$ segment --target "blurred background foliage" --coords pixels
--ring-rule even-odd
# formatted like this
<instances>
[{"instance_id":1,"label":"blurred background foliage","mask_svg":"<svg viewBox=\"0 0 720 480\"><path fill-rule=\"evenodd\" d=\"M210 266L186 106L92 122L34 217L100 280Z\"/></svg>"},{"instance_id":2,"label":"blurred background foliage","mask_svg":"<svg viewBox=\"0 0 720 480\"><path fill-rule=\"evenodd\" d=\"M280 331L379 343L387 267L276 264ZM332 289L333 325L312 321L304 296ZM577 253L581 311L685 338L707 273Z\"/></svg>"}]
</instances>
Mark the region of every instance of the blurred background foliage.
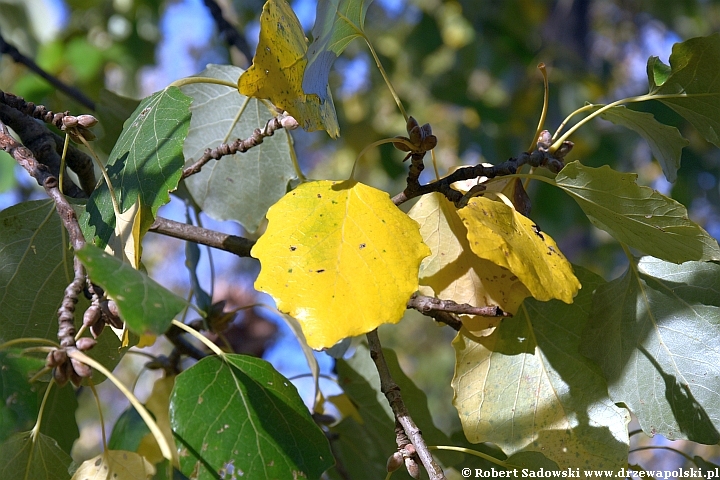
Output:
<instances>
[{"instance_id":1,"label":"blurred background foliage","mask_svg":"<svg viewBox=\"0 0 720 480\"><path fill-rule=\"evenodd\" d=\"M459 164L498 163L529 148L543 102L542 79L536 65L546 63L550 82L550 104L546 128L553 132L568 114L586 102L603 103L647 92L646 61L653 54L667 63L673 42L720 31L720 2L701 0L654 1L644 0L525 0L507 1L375 0L368 12L365 28L408 112L421 123L430 122L439 140L436 156L440 176ZM250 62L247 54L224 43L203 0L0 0L0 31L4 39L62 81L80 89L101 107L113 110L122 119L119 95L139 99L179 78L201 72L207 63L232 63L247 69ZM704 141L670 109L653 102L633 106L653 114L661 121L678 127L691 144L684 149L678 183L666 182L646 143L633 133L598 120L573 135L575 146L568 158L594 166L608 164L617 170L638 172L641 184L649 185L687 205L692 219L720 238L720 151ZM405 124L364 43L355 40L336 63L330 80L339 116L342 137L334 142L324 133L294 132L298 157L308 178L346 179L357 154L375 139L405 134ZM380 333L387 346L396 348L407 374L428 394L437 424L449 432L459 429L457 416L450 403L453 351L449 344L453 332L417 314L409 314L399 326L384 326ZM569 259L610 279L618 275L626 263L621 250L607 235L590 226L582 212L558 190L536 182L529 187L533 219L556 239ZM254 345L253 354L266 356L287 376L305 373L300 354L287 330L263 309L241 310L230 324L229 341ZM228 300L227 309L267 300L251 289L258 263L215 252L212 267L203 249L202 282L215 301ZM6 55L0 57L0 88L57 111L93 113ZM190 290L183 243L151 235L146 238L144 262L160 282L185 294ZM393 194L403 190L407 165L402 163L402 153L385 144L363 156L356 178ZM224 15L244 37L254 53L262 0L218 0ZM0 208L40 195L23 172L14 177L12 161L0 154ZM315 1L298 0L291 2L309 36L314 18ZM252 236L234 224L220 223L201 215L194 219L210 228ZM160 211L162 215L185 222L186 205L177 199ZM435 177L429 162L422 180ZM297 381L302 393L311 382L302 379ZM333 363L321 354L326 371Z\"/></svg>"}]
</instances>

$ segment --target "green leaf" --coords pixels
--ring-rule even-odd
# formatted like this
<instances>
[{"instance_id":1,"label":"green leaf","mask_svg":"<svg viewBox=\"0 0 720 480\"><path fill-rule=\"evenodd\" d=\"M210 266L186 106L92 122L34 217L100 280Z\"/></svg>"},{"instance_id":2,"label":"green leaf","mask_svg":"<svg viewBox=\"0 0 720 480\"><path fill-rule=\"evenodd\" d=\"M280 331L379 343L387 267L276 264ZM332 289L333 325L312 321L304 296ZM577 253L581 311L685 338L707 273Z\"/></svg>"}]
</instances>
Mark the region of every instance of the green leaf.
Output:
<instances>
[{"instance_id":1,"label":"green leaf","mask_svg":"<svg viewBox=\"0 0 720 480\"><path fill-rule=\"evenodd\" d=\"M689 141L682 137L677 128L665 125L657 121L652 114L629 109L624 106L615 106L603 112L600 116L606 120L634 131L644 138L648 143L654 156L660 164L668 181L673 182L677 181L677 171L680 167L682 148L688 145Z\"/></svg>"},{"instance_id":2,"label":"green leaf","mask_svg":"<svg viewBox=\"0 0 720 480\"><path fill-rule=\"evenodd\" d=\"M592 468L617 469L627 464L629 413L615 406L608 396L605 381L595 366L580 354L579 349L582 330L589 313L593 290L604 282L601 278L581 268L575 267L583 286L571 305L558 301L540 302L527 298L515 317L503 320L491 336L469 339L461 331L453 342L457 360L455 377L452 384L455 391L454 403L460 415L466 437L473 443L490 442L499 446L508 456L524 450L541 452L561 468Z\"/></svg>"},{"instance_id":3,"label":"green leaf","mask_svg":"<svg viewBox=\"0 0 720 480\"><path fill-rule=\"evenodd\" d=\"M73 278L72 266L73 256L68 244L69 240L51 199L21 203L0 212L0 288L0 343L12 339L24 337L39 337L57 341L57 312L62 300L64 290Z\"/></svg>"},{"instance_id":4,"label":"green leaf","mask_svg":"<svg viewBox=\"0 0 720 480\"><path fill-rule=\"evenodd\" d=\"M648 256L633 262L623 276L597 289L593 303L591 320L583 337L582 352L599 364L609 384L610 395L616 403L624 402L638 418L645 433L652 435L659 433L670 439L688 439L699 443L716 444L720 439L720 292L720 264L691 261L678 266Z\"/></svg>"},{"instance_id":5,"label":"green leaf","mask_svg":"<svg viewBox=\"0 0 720 480\"><path fill-rule=\"evenodd\" d=\"M107 447L108 449L113 450L137 451L141 441L150 431L145 422L135 408L132 405L122 413L114 425Z\"/></svg>"},{"instance_id":6,"label":"green leaf","mask_svg":"<svg viewBox=\"0 0 720 480\"><path fill-rule=\"evenodd\" d=\"M333 464L333 457L324 434L311 418L295 387L269 364L263 360L240 355L226 355L222 359L214 356L205 358L178 376L171 398L171 424L177 436L181 469L183 473L197 479L213 479L225 472L234 471L239 478L241 473L247 478L317 478Z\"/></svg>"},{"instance_id":7,"label":"green leaf","mask_svg":"<svg viewBox=\"0 0 720 480\"><path fill-rule=\"evenodd\" d=\"M121 316L131 330L139 335L147 333L159 335L166 331L175 315L188 305L185 299L171 292L160 285L143 272L136 270L126 263L106 253L97 247L88 244L76 253L86 268L90 278L104 289L108 296L116 302Z\"/></svg>"},{"instance_id":8,"label":"green leaf","mask_svg":"<svg viewBox=\"0 0 720 480\"><path fill-rule=\"evenodd\" d=\"M144 99L124 125L123 131L108 159L106 168L114 189L122 214L131 208L139 199L142 205L151 209L151 214L155 216L159 207L169 202L169 192L175 190L182 173L183 161L182 150L184 140L188 130L190 117L189 108L191 99L175 87L170 87ZM114 232L115 216L107 185L104 181L93 193L87 203L87 212L80 220L86 240L94 239L94 244L105 247Z\"/></svg>"},{"instance_id":9,"label":"green leaf","mask_svg":"<svg viewBox=\"0 0 720 480\"><path fill-rule=\"evenodd\" d=\"M53 438L64 451L69 454L71 453L74 443L80 436L78 425L75 416L78 406L78 402L76 392L72 385L68 384L62 387L58 387L56 383L52 388L45 404L43 415L44 420L41 424L41 433ZM46 386L39 392L44 394ZM97 380L94 374L93 381ZM101 381L105 377L99 377ZM117 345L114 350L117 352Z\"/></svg>"},{"instance_id":10,"label":"green leaf","mask_svg":"<svg viewBox=\"0 0 720 480\"><path fill-rule=\"evenodd\" d=\"M29 383L29 379L45 366L45 360L20 354L20 350L0 351L0 402L0 443L8 439L12 434L32 428L37 420L40 403L48 384L40 381ZM74 413L78 405L75 392L71 386L61 388L54 384L45 403L43 416L52 420L41 423L41 432L56 440L61 448L69 455L75 440L80 436Z\"/></svg>"},{"instance_id":11,"label":"green leaf","mask_svg":"<svg viewBox=\"0 0 720 480\"><path fill-rule=\"evenodd\" d=\"M0 443L4 441L14 433L32 428L36 420L39 405L38 392L38 383L32 384L28 382L29 378L44 366L44 360L25 356L21 356L19 350L0 351Z\"/></svg>"},{"instance_id":12,"label":"green leaf","mask_svg":"<svg viewBox=\"0 0 720 480\"><path fill-rule=\"evenodd\" d=\"M98 126L92 130L97 130L99 126L103 131L96 142L105 152L111 151L122 133L124 123L132 114L137 108L140 103L138 100L124 97L103 88L99 93L96 115L99 121Z\"/></svg>"},{"instance_id":13,"label":"green leaf","mask_svg":"<svg viewBox=\"0 0 720 480\"><path fill-rule=\"evenodd\" d=\"M14 435L0 446L0 477L4 480L65 480L71 478L68 469L72 461L68 454L63 451L53 439L40 433L33 439L30 432L23 432Z\"/></svg>"},{"instance_id":14,"label":"green leaf","mask_svg":"<svg viewBox=\"0 0 720 480\"><path fill-rule=\"evenodd\" d=\"M671 73L671 67L665 64L656 56L651 56L648 60L647 73L650 86L649 90L652 94L658 87L663 85L667 80Z\"/></svg>"},{"instance_id":15,"label":"green leaf","mask_svg":"<svg viewBox=\"0 0 720 480\"><path fill-rule=\"evenodd\" d=\"M693 260L720 260L720 248L717 241L703 229L688 218L687 211L683 205L649 188L636 185L637 175L620 173L607 166L597 168L587 167L576 161L567 164L555 179L556 185L571 195L595 226L610 233L616 239L648 254L675 263Z\"/></svg>"},{"instance_id":16,"label":"green leaf","mask_svg":"<svg viewBox=\"0 0 720 480\"><path fill-rule=\"evenodd\" d=\"M0 193L8 191L16 185L16 180L14 172L15 166L17 162L10 155L4 151L0 151Z\"/></svg>"},{"instance_id":17,"label":"green leaf","mask_svg":"<svg viewBox=\"0 0 720 480\"><path fill-rule=\"evenodd\" d=\"M717 80L717 73L720 68L720 34L717 33L706 37L698 37L674 45L670 59L670 73L667 72L667 66L652 56L648 63L648 72L651 95L667 95L680 94L684 95L674 98L657 98L662 102L684 117L703 135L706 140L720 147L720 86Z\"/></svg>"},{"instance_id":18,"label":"green leaf","mask_svg":"<svg viewBox=\"0 0 720 480\"><path fill-rule=\"evenodd\" d=\"M332 99L329 89L329 73L333 63L351 41L363 35L365 17L372 0L320 0L317 5L315 23L312 30L313 41L308 47L306 57L308 61L304 74L302 84L303 91L307 94L315 94L324 102Z\"/></svg>"},{"instance_id":19,"label":"green leaf","mask_svg":"<svg viewBox=\"0 0 720 480\"><path fill-rule=\"evenodd\" d=\"M186 179L186 184L194 199L206 214L217 220L235 220L251 231L256 231L270 206L277 202L286 192L289 181L297 177L291 138L287 130L281 130L271 137L265 138L261 144L243 153L238 153L209 163L198 173ZM190 127L183 149L186 167L197 161L207 148L214 148L221 144L250 137L255 129L261 127L275 115L262 101L241 95L236 89L221 85L205 83L182 86L182 92L192 98ZM198 75L235 82L244 71L237 67L226 65L210 65Z\"/></svg>"}]
</instances>

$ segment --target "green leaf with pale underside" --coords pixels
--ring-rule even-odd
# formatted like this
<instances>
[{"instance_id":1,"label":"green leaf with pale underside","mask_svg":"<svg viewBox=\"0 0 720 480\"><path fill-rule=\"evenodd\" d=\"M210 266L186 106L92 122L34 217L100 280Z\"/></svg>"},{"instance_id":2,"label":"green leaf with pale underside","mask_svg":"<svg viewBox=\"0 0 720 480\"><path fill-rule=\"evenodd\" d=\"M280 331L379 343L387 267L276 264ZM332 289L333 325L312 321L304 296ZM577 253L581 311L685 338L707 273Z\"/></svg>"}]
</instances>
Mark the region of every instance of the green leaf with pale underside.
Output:
<instances>
[{"instance_id":1,"label":"green leaf with pale underside","mask_svg":"<svg viewBox=\"0 0 720 480\"><path fill-rule=\"evenodd\" d=\"M650 88L650 95L681 95L674 98L657 98L689 121L707 140L720 148L720 83L717 78L720 70L720 34L717 33L706 37L698 37L674 45L669 61L671 66L666 66L656 57L651 57L648 62L648 73Z\"/></svg>"},{"instance_id":2,"label":"green leaf with pale underside","mask_svg":"<svg viewBox=\"0 0 720 480\"><path fill-rule=\"evenodd\" d=\"M629 109L623 106L615 106L605 111L600 115L603 119L635 131L647 141L655 158L659 162L668 181L673 182L677 181L677 171L680 167L682 148L689 144L688 140L682 137L678 129L674 127L665 125L657 121L652 114Z\"/></svg>"},{"instance_id":3,"label":"green leaf with pale underside","mask_svg":"<svg viewBox=\"0 0 720 480\"><path fill-rule=\"evenodd\" d=\"M650 435L659 433L670 439L688 439L699 443L716 444L720 438L720 265L710 262L688 262L676 265L649 257L644 257L637 262L634 258L624 276L597 288L593 303L591 319L583 336L582 352L599 364L608 382L610 395L615 403L625 403L637 417L643 430Z\"/></svg>"},{"instance_id":4,"label":"green leaf with pale underside","mask_svg":"<svg viewBox=\"0 0 720 480\"><path fill-rule=\"evenodd\" d=\"M121 317L132 331L139 335L147 333L159 335L165 332L173 319L187 304L186 300L171 292L154 281L145 273L138 270L92 245L88 244L76 253L85 267L91 280L101 286L110 298L114 300L118 307Z\"/></svg>"},{"instance_id":5,"label":"green leaf with pale underside","mask_svg":"<svg viewBox=\"0 0 720 480\"><path fill-rule=\"evenodd\" d=\"M182 148L188 129L190 117L189 109L190 99L175 87L169 87L144 99L124 125L123 131L108 159L106 168L114 189L122 213L131 208L139 199L143 206L150 208L153 217L161 206L169 202L169 192L176 189L182 173L183 161ZM105 247L114 232L115 214L107 185L104 181L93 193L87 203L87 212L80 220L86 240L94 239L94 244Z\"/></svg>"},{"instance_id":6,"label":"green leaf with pale underside","mask_svg":"<svg viewBox=\"0 0 720 480\"><path fill-rule=\"evenodd\" d=\"M271 137L265 138L261 144L243 153L225 156L220 161L212 161L205 165L200 172L187 178L185 182L194 199L206 214L217 220L234 220L250 231L256 231L270 206L277 202L286 192L288 183L298 177L293 162L294 155L291 138L287 130L279 130ZM193 99L190 109L192 115L189 130L183 148L186 166L197 161L207 148L214 148L221 144L250 137L255 129L261 127L275 115L262 101L239 94L237 89L218 84L202 83L183 86L182 91ZM210 65L197 76L214 78L235 82L243 72L241 68L227 65Z\"/></svg>"},{"instance_id":7,"label":"green leaf with pale underside","mask_svg":"<svg viewBox=\"0 0 720 480\"><path fill-rule=\"evenodd\" d=\"M222 358L208 356L178 376L171 398L170 419L179 449L180 466L183 473L197 480L224 478L223 472L235 472L238 478L318 478L334 461L328 442L320 428L314 423L294 386L266 361L242 355L227 355Z\"/></svg>"},{"instance_id":8,"label":"green leaf with pale underside","mask_svg":"<svg viewBox=\"0 0 720 480\"><path fill-rule=\"evenodd\" d=\"M579 353L581 335L590 310L593 290L604 282L601 278L581 268L575 268L583 287L570 305L554 300L545 303L527 298L514 318L503 319L491 336L469 339L462 330L453 342L456 353L456 372L452 384L455 391L454 403L460 415L466 437L473 443L488 442L496 444L508 455L523 451L541 452L561 468L599 468L616 470L627 464L628 442L627 424L630 416L625 410L615 406L608 396L606 383L597 368Z\"/></svg>"},{"instance_id":9,"label":"green leaf with pale underside","mask_svg":"<svg viewBox=\"0 0 720 480\"><path fill-rule=\"evenodd\" d=\"M68 469L72 461L69 455L63 451L53 439L39 432L34 440L30 432L23 432L14 435L0 446L0 477L4 480L65 480L71 478Z\"/></svg>"},{"instance_id":10,"label":"green leaf with pale underside","mask_svg":"<svg viewBox=\"0 0 720 480\"><path fill-rule=\"evenodd\" d=\"M373 0L320 0L317 6L315 23L312 32L313 41L308 47L306 55L308 61L303 77L302 86L304 93L318 95L323 102L328 101L332 102L332 98L329 94L328 83L329 72L334 62L352 40L361 36L364 29L364 23L367 10Z\"/></svg>"},{"instance_id":11,"label":"green leaf with pale underside","mask_svg":"<svg viewBox=\"0 0 720 480\"><path fill-rule=\"evenodd\" d=\"M606 231L618 240L653 256L676 263L694 260L720 260L720 246L703 228L688 219L686 207L650 188L636 185L637 175L617 172L606 166L595 168L584 166L576 161L565 166L555 179L556 185L571 195L595 226Z\"/></svg>"}]
</instances>

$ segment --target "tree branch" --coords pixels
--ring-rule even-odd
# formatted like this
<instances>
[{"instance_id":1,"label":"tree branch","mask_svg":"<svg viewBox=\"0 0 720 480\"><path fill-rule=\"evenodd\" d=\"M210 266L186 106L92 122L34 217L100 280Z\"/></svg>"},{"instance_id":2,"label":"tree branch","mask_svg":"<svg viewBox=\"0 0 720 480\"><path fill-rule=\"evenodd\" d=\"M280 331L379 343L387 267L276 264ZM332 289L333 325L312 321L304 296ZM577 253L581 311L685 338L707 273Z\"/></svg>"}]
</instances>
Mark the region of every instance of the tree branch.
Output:
<instances>
[{"instance_id":1,"label":"tree branch","mask_svg":"<svg viewBox=\"0 0 720 480\"><path fill-rule=\"evenodd\" d=\"M285 128L291 130L298 127L298 123L293 117L286 113L282 113L276 117L271 118L262 129L255 129L252 135L246 139L239 139L229 144L222 144L215 148L211 149L206 149L202 157L193 164L185 169L182 176L183 179L199 172L205 164L212 160L218 160L224 156L228 155L232 155L239 152L243 153L252 148L263 143L264 138L271 136L279 129Z\"/></svg>"},{"instance_id":2,"label":"tree branch","mask_svg":"<svg viewBox=\"0 0 720 480\"><path fill-rule=\"evenodd\" d=\"M255 242L245 238L233 235L223 233L184 223L178 222L161 217L157 217L155 221L151 226L149 231L180 239L189 241L227 251L235 254L241 257L249 257L251 249Z\"/></svg>"},{"instance_id":3,"label":"tree branch","mask_svg":"<svg viewBox=\"0 0 720 480\"><path fill-rule=\"evenodd\" d=\"M253 55L245 37L238 32L233 25L228 22L223 15L222 10L218 4L213 0L204 0L204 4L209 10L214 20L219 32L219 36L225 40L230 46L235 46L246 58L249 65L253 59Z\"/></svg>"},{"instance_id":4,"label":"tree branch","mask_svg":"<svg viewBox=\"0 0 720 480\"><path fill-rule=\"evenodd\" d=\"M444 312L448 313L476 315L488 317L509 317L513 315L503 311L499 306L492 306L478 307L467 304L459 304L451 300L443 300L438 298L426 296L414 293L407 304L407 308L413 308L426 315L436 312Z\"/></svg>"},{"instance_id":5,"label":"tree branch","mask_svg":"<svg viewBox=\"0 0 720 480\"><path fill-rule=\"evenodd\" d=\"M561 158L542 149L537 149L530 153L525 152L498 165L488 166L480 164L473 166L460 168L442 179L421 186L416 176L412 172L412 166L409 175L406 189L392 199L395 204L399 205L413 198L433 192L438 192L442 194L449 200L457 204L463 196L461 192L452 188L451 184L459 181L472 179L483 176L489 178L513 174L522 166L526 164L536 167L544 166L556 173L560 171L564 165ZM568 149L562 153L567 153Z\"/></svg>"},{"instance_id":6,"label":"tree branch","mask_svg":"<svg viewBox=\"0 0 720 480\"><path fill-rule=\"evenodd\" d=\"M50 83L54 87L67 95L82 105L90 110L95 111L96 107L94 102L77 89L66 84L40 67L31 59L20 53L16 47L6 42L0 33L0 54L6 54L12 58L15 62L23 64L29 69Z\"/></svg>"},{"instance_id":7,"label":"tree branch","mask_svg":"<svg viewBox=\"0 0 720 480\"><path fill-rule=\"evenodd\" d=\"M69 116L68 112L56 113L49 110L44 106L25 101L22 97L0 90L0 106L7 106L0 110L0 119L14 130L20 137L25 145L33 151L37 160L51 167L56 164L54 175L59 175L60 156L63 150L64 138L37 124L31 118L37 119L54 126L60 130L64 129L64 119ZM88 197L94 189L96 181L92 159L86 154L78 149L71 143L66 156L66 163L77 175L83 190ZM63 191L73 196L77 196L69 193L69 184L64 180ZM88 130L83 130L84 138L93 138L92 133ZM52 143L55 155L47 151Z\"/></svg>"},{"instance_id":8,"label":"tree branch","mask_svg":"<svg viewBox=\"0 0 720 480\"><path fill-rule=\"evenodd\" d=\"M382 392L386 397L397 420L400 424L408 438L414 447L417 454L428 473L431 480L442 480L446 478L441 468L433 458L423 438L420 430L409 415L402 399L399 386L393 380L383 354L377 330L373 330L366 335L368 341L371 357L375 364L379 374Z\"/></svg>"},{"instance_id":9,"label":"tree branch","mask_svg":"<svg viewBox=\"0 0 720 480\"><path fill-rule=\"evenodd\" d=\"M50 198L54 201L57 212L70 237L70 242L75 252L85 246L85 240L81 230L74 210L65 197L59 190L59 182L47 165L38 162L30 149L18 143L10 134L8 129L4 123L0 121L0 148L8 153L43 187ZM80 293L84 288L86 280L84 267L75 256L73 265L74 273L74 278L65 290L64 296L58 311L58 339L63 350L75 348L75 328L74 324L75 308ZM92 375L90 369L78 362L69 359L66 354L62 352L48 356L48 363L55 368L54 373L55 378L60 384L65 383L68 379L78 386L82 378Z\"/></svg>"}]
</instances>

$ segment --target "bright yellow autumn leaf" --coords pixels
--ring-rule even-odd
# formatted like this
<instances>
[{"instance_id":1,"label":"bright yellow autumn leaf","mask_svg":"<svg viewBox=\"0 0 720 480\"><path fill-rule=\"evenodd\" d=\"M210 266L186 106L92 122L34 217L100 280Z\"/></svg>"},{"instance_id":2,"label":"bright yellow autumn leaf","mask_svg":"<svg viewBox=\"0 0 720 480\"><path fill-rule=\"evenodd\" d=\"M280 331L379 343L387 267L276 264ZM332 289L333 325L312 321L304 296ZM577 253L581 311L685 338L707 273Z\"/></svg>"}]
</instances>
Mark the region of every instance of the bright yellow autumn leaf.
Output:
<instances>
[{"instance_id":1,"label":"bright yellow autumn leaf","mask_svg":"<svg viewBox=\"0 0 720 480\"><path fill-rule=\"evenodd\" d=\"M402 318L408 298L418 289L418 270L421 260L429 254L429 249L422 241L417 224L392 203L387 193L353 181L317 181L303 184L285 196L267 212L268 228L252 249L251 255L260 260L261 270L254 287L273 296L279 310L287 313L299 321L308 343L314 349L329 348L343 338L367 333L384 323L396 323Z\"/></svg>"},{"instance_id":2,"label":"bright yellow autumn leaf","mask_svg":"<svg viewBox=\"0 0 720 480\"><path fill-rule=\"evenodd\" d=\"M409 212L409 216L418 222L423 240L431 249L431 255L423 260L420 269L420 284L429 287L433 291L427 293L433 294L439 298L477 306L498 306L505 311L514 314L522 302L530 293L518 278L508 270L478 256L473 252L467 239L467 229L458 214L456 207L439 193L432 193L421 198ZM487 320L483 321L476 317L463 315L463 321L468 330L477 331L489 325Z\"/></svg>"},{"instance_id":3,"label":"bright yellow autumn leaf","mask_svg":"<svg viewBox=\"0 0 720 480\"><path fill-rule=\"evenodd\" d=\"M500 201L494 201L484 197L471 198L466 207L458 210L458 214L468 229L468 239L472 250L476 255L510 271L525 285L534 298L544 301L556 298L570 304L581 286L573 271L571 265L560 251L554 240L531 220Z\"/></svg>"},{"instance_id":4,"label":"bright yellow autumn leaf","mask_svg":"<svg viewBox=\"0 0 720 480\"><path fill-rule=\"evenodd\" d=\"M306 95L301 87L308 60L305 56L308 48L308 43L298 19L286 0L268 0L264 6L260 19L260 37L252 66L239 77L238 88L241 94L249 97L269 99L273 104L289 112L305 130L311 131L323 129L333 138L338 136L339 128L331 94L327 86L327 100L323 102L317 94Z\"/></svg>"},{"instance_id":5,"label":"bright yellow autumn leaf","mask_svg":"<svg viewBox=\"0 0 720 480\"><path fill-rule=\"evenodd\" d=\"M154 467L146 459L134 452L115 450L108 450L99 455L82 463L73 476L71 480L149 480L155 475L156 471Z\"/></svg>"}]
</instances>

